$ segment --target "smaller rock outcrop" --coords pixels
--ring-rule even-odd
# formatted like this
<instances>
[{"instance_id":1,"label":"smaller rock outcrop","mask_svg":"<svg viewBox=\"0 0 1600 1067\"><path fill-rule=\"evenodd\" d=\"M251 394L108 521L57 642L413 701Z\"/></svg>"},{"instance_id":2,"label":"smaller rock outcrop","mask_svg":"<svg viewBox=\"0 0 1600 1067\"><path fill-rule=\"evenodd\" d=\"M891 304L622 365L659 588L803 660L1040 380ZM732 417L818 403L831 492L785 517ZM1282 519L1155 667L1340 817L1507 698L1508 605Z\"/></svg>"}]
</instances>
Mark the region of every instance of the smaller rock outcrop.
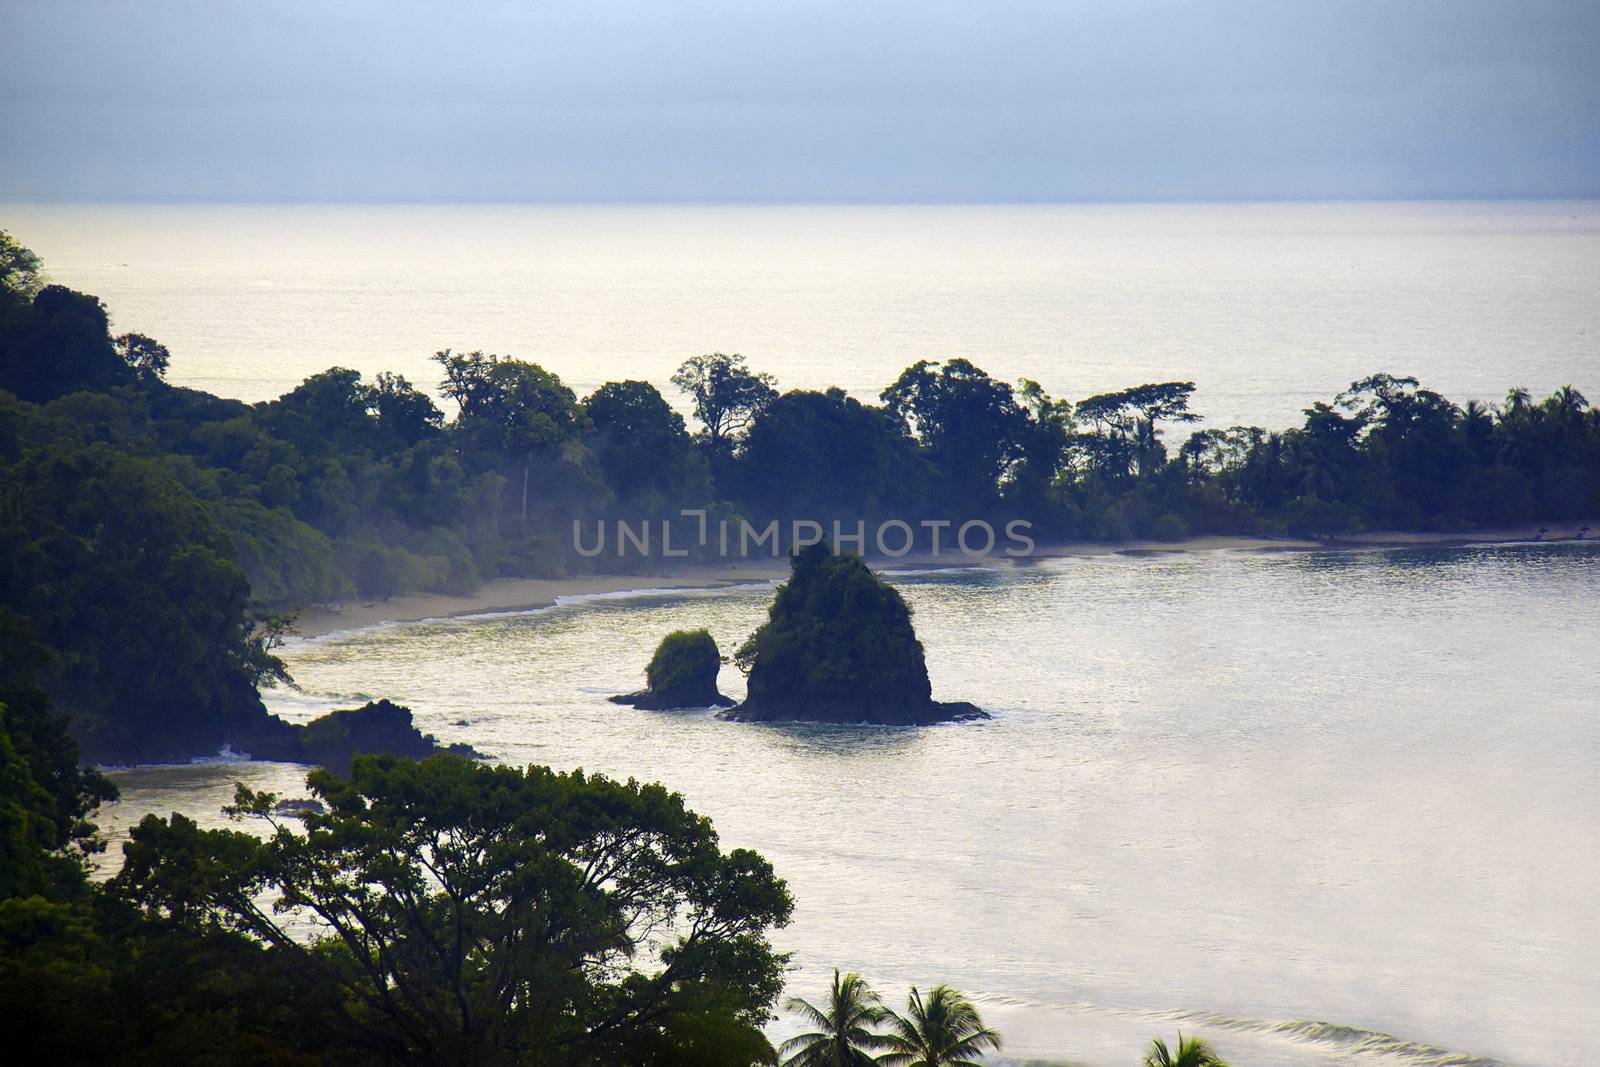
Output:
<instances>
[{"instance_id":1,"label":"smaller rock outcrop","mask_svg":"<svg viewBox=\"0 0 1600 1067\"><path fill-rule=\"evenodd\" d=\"M718 692L717 681L722 661L717 645L706 629L671 632L661 641L646 669L647 689L633 693L611 697L612 702L648 709L661 710L731 706L735 702Z\"/></svg>"},{"instance_id":2,"label":"smaller rock outcrop","mask_svg":"<svg viewBox=\"0 0 1600 1067\"><path fill-rule=\"evenodd\" d=\"M411 709L382 698L355 709L335 710L295 729L266 751L256 753L257 757L320 765L338 774L348 774L353 757L359 754L390 754L421 759L442 752L450 752L470 757L478 755L469 745L440 746L432 734L424 734L415 726Z\"/></svg>"}]
</instances>

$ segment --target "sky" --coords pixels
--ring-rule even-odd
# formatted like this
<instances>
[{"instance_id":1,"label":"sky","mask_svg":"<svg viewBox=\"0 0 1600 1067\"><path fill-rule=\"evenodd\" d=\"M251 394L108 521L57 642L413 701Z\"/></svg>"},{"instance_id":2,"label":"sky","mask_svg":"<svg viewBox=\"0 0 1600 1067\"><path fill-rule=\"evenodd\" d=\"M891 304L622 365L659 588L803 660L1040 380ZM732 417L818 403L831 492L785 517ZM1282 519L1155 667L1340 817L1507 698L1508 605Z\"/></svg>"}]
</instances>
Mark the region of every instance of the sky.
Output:
<instances>
[{"instance_id":1,"label":"sky","mask_svg":"<svg viewBox=\"0 0 1600 1067\"><path fill-rule=\"evenodd\" d=\"M1600 196L1600 0L1122 0L1035 2L691 0L234 2L230 0L0 0L0 199L958 202Z\"/></svg>"}]
</instances>

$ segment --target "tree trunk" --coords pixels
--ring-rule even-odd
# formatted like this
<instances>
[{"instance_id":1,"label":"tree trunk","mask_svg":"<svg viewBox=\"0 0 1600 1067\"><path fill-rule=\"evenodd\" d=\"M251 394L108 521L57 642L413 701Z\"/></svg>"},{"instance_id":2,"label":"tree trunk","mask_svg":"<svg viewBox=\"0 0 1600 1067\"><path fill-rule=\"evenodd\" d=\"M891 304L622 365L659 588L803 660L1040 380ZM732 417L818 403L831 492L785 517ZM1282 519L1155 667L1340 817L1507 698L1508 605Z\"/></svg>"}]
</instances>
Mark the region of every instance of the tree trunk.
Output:
<instances>
[{"instance_id":1,"label":"tree trunk","mask_svg":"<svg viewBox=\"0 0 1600 1067\"><path fill-rule=\"evenodd\" d=\"M521 513L523 521L526 521L527 513L528 497L529 475L531 463L531 456L525 456L522 490Z\"/></svg>"}]
</instances>

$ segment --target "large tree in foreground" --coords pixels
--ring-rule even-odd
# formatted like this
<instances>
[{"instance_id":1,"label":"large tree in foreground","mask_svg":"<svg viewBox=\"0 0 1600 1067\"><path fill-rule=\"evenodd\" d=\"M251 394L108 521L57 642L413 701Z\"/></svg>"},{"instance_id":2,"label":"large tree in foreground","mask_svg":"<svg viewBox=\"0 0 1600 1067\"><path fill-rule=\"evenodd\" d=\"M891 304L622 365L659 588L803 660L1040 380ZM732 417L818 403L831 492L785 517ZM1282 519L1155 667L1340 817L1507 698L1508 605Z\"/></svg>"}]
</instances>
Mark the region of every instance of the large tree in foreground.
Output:
<instances>
[{"instance_id":1,"label":"large tree in foreground","mask_svg":"<svg viewBox=\"0 0 1600 1067\"><path fill-rule=\"evenodd\" d=\"M877 1062L872 1053L886 1047L886 1037L875 1029L887 1016L878 996L861 976L853 972L843 975L836 969L827 1001L820 1006L796 997L786 1000L785 1009L799 1014L813 1028L788 1040L779 1049L785 1067L867 1067Z\"/></svg>"},{"instance_id":2,"label":"large tree in foreground","mask_svg":"<svg viewBox=\"0 0 1600 1067\"><path fill-rule=\"evenodd\" d=\"M204 929L222 927L263 942L324 1001L327 1027L367 1060L421 1064L746 1064L769 1061L772 1051L760 1032L780 989L783 958L772 950L766 935L789 920L792 898L765 860L749 850L721 851L711 825L664 788L533 767L521 771L445 756L417 762L389 757L358 757L349 782L318 771L307 782L328 810L305 817L303 832L279 822L266 840L238 831L202 831L184 817L148 818L135 829L114 890L152 916ZM237 812L271 820L276 797L240 788Z\"/></svg>"},{"instance_id":3,"label":"large tree in foreground","mask_svg":"<svg viewBox=\"0 0 1600 1067\"><path fill-rule=\"evenodd\" d=\"M885 1042L889 1051L876 1062L894 1067L978 1067L979 1059L985 1052L998 1050L1002 1044L999 1033L985 1026L976 1007L958 992L941 983L932 988L926 998L914 987L910 992L906 1015L892 1014L888 1017L889 1029Z\"/></svg>"}]
</instances>

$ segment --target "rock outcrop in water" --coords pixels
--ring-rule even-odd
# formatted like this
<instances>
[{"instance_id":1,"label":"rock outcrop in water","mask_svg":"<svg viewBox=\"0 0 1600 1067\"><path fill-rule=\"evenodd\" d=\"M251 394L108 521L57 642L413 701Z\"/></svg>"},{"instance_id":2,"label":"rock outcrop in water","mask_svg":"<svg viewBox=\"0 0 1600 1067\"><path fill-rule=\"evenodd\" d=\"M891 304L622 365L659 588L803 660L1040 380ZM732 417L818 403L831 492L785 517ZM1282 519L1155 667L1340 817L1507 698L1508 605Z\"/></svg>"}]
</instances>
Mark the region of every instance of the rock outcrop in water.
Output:
<instances>
[{"instance_id":1,"label":"rock outcrop in water","mask_svg":"<svg viewBox=\"0 0 1600 1067\"><path fill-rule=\"evenodd\" d=\"M722 657L715 642L706 629L689 631L676 631L667 635L660 643L646 669L647 689L638 692L609 698L614 702L647 709L663 710L730 706L735 702L718 692L717 682Z\"/></svg>"},{"instance_id":2,"label":"rock outcrop in water","mask_svg":"<svg viewBox=\"0 0 1600 1067\"><path fill-rule=\"evenodd\" d=\"M371 702L359 708L332 711L303 726L292 727L252 753L256 757L320 765L339 774L348 774L353 757L359 754L376 753L423 758L442 752L450 752L471 757L479 755L466 745L441 746L431 734L424 734L415 726L411 710L384 699Z\"/></svg>"},{"instance_id":3,"label":"rock outcrop in water","mask_svg":"<svg viewBox=\"0 0 1600 1067\"><path fill-rule=\"evenodd\" d=\"M726 715L738 721L792 720L893 725L914 725L989 717L972 703L933 701L922 646L915 636L908 607L899 593L876 576L857 555L834 555L827 545L817 544L805 548L794 556L790 581L779 589L767 621L738 652L736 659L749 673L748 698Z\"/></svg>"}]
</instances>

